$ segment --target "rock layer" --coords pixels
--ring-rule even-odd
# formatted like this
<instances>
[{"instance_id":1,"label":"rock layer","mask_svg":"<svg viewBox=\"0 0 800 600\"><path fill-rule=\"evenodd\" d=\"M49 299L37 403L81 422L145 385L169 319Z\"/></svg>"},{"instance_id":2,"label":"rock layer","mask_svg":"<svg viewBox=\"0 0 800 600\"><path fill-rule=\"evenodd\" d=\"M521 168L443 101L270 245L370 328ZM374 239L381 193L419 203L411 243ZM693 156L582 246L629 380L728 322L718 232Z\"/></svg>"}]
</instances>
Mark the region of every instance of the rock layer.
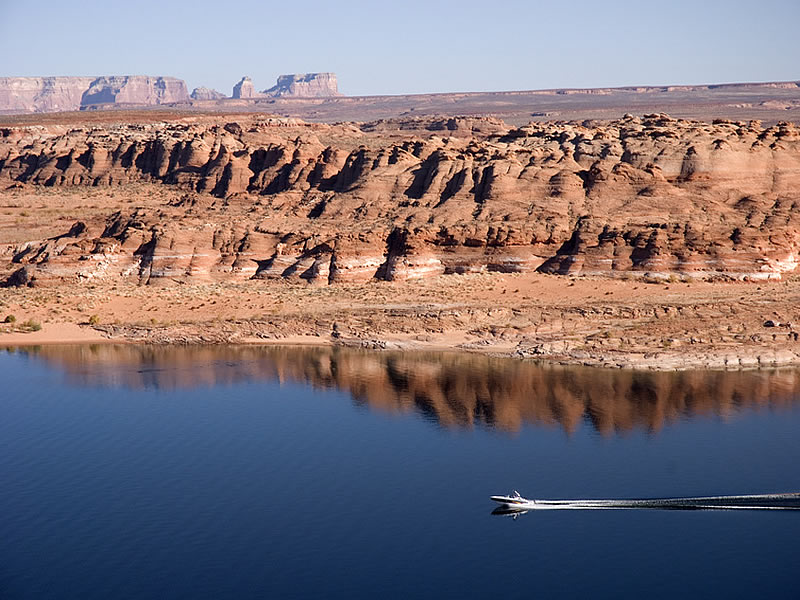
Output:
<instances>
[{"instance_id":1,"label":"rock layer","mask_svg":"<svg viewBox=\"0 0 800 600\"><path fill-rule=\"evenodd\" d=\"M172 193L163 204L113 209L104 221L77 224L56 238L6 247L14 272L7 283L31 285L52 278L136 277L142 283L178 278L285 278L327 283L381 279L392 280L485 270L605 276L777 278L796 269L800 240L800 130L787 123L763 129L758 122L687 122L659 114L604 123L547 123L511 129L496 120L438 119L364 124L320 125L275 118L212 122L117 125L101 128L20 127L0 129L0 189L28 184L50 187L158 185Z\"/></svg>"},{"instance_id":2,"label":"rock layer","mask_svg":"<svg viewBox=\"0 0 800 600\"><path fill-rule=\"evenodd\" d=\"M104 76L102 77L12 77L0 78L0 113L41 112L71 111L104 104L154 105L177 102L186 102L189 98L185 83L179 79L168 77L130 76Z\"/></svg>"}]
</instances>

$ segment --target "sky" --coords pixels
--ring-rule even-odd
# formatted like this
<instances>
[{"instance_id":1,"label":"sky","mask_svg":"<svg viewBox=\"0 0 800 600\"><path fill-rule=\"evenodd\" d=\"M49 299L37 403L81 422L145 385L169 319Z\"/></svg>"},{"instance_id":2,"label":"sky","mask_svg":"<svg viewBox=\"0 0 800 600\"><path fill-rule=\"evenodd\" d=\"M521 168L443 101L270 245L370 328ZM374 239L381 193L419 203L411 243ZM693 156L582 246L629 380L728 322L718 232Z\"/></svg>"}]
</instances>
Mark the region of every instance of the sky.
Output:
<instances>
[{"instance_id":1,"label":"sky","mask_svg":"<svg viewBox=\"0 0 800 600\"><path fill-rule=\"evenodd\" d=\"M0 0L0 76L165 74L185 79L188 87L208 86L229 94L233 85L244 75L250 75L258 91L272 86L279 74L330 71L337 73L341 93L354 95L711 83L754 81L800 80L800 0L549 1L495 0L414 0L389 2L358 0L298 0L282 2L249 0L129 0L125 2L89 0Z\"/></svg>"}]
</instances>

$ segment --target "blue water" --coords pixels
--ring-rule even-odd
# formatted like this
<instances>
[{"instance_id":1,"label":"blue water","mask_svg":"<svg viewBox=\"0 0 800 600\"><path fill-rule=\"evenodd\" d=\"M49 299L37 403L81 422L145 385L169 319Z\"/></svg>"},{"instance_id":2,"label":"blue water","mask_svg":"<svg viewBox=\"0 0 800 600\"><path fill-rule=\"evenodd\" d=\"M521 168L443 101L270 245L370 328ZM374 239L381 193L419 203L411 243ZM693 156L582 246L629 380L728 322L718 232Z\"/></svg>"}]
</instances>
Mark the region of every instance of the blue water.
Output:
<instances>
[{"instance_id":1,"label":"blue water","mask_svg":"<svg viewBox=\"0 0 800 600\"><path fill-rule=\"evenodd\" d=\"M800 491L800 373L793 371L738 373L649 374L548 368L510 361L437 355L405 356L324 350L199 350L96 347L0 352L0 598L400 598L551 598L798 597L800 512L702 511L558 511L529 513L514 520L491 515L489 495L517 490L532 498L617 498Z\"/></svg>"}]
</instances>

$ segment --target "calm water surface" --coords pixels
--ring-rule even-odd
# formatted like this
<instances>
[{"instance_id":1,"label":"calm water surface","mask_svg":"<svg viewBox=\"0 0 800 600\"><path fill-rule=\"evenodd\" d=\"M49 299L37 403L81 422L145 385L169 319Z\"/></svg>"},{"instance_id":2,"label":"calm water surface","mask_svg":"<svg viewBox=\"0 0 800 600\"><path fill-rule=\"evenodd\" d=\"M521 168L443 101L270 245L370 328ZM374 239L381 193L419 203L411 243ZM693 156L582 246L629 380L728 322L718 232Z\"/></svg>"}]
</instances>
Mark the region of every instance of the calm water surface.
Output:
<instances>
[{"instance_id":1,"label":"calm water surface","mask_svg":"<svg viewBox=\"0 0 800 600\"><path fill-rule=\"evenodd\" d=\"M106 346L31 349L0 353L0 599L27 598L417 598L549 598L800 597L800 512L564 511L530 513L515 520L491 515L490 495L516 489L532 498L612 498L800 491L800 371L665 374L540 367L519 362L452 355L403 355L319 349L162 349Z\"/></svg>"}]
</instances>

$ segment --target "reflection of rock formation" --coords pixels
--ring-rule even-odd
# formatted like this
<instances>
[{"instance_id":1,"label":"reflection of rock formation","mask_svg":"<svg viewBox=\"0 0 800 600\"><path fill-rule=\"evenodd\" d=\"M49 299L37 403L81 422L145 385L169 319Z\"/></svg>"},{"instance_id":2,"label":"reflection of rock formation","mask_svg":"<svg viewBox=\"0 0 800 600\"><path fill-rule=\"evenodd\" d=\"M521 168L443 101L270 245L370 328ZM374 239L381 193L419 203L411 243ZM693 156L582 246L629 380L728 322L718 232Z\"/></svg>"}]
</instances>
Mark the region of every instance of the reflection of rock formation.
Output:
<instances>
[{"instance_id":1,"label":"reflection of rock formation","mask_svg":"<svg viewBox=\"0 0 800 600\"><path fill-rule=\"evenodd\" d=\"M80 347L46 347L32 352L36 357L63 367L72 379L82 384L138 388L174 388L232 384L245 381L305 382L318 387L334 388L349 392L357 403L390 413L419 412L445 426L471 427L478 424L513 431L527 425L559 425L572 432L585 420L603 434L642 428L653 432L668 423L701 415L729 415L748 408L790 406L800 392L800 372L794 370L735 372L645 372L538 366L523 362L453 354L377 353L325 348L178 348L121 346L88 346Z\"/></svg>"}]
</instances>

